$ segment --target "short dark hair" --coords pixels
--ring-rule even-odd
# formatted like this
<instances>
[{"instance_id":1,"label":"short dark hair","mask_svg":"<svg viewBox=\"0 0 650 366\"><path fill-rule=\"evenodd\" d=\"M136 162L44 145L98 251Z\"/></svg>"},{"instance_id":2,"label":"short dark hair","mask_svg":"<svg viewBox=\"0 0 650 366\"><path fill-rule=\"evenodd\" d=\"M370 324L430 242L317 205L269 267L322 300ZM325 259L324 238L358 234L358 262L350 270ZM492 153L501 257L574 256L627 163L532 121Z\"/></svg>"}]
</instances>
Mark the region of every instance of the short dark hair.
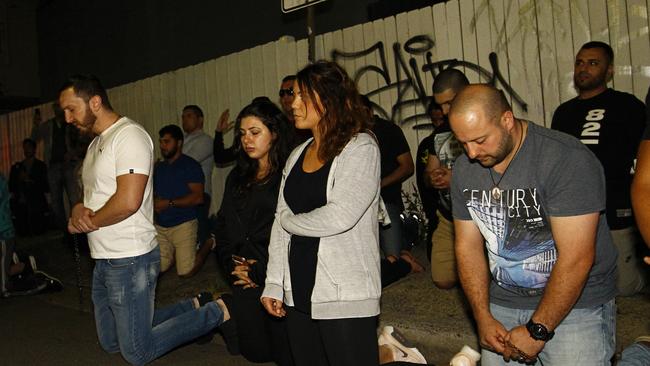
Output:
<instances>
[{"instance_id":1,"label":"short dark hair","mask_svg":"<svg viewBox=\"0 0 650 366\"><path fill-rule=\"evenodd\" d=\"M98 95L101 99L104 107L112 111L112 108L106 90L102 85L99 79L95 76L91 74L77 74L69 77L59 90L59 94L68 89L72 88L76 96L81 97L86 103L93 97Z\"/></svg>"},{"instance_id":2,"label":"short dark hair","mask_svg":"<svg viewBox=\"0 0 650 366\"><path fill-rule=\"evenodd\" d=\"M434 94L441 93L451 88L455 93L457 93L470 83L467 78L461 71L453 68L447 68L435 76L432 88Z\"/></svg>"},{"instance_id":3,"label":"short dark hair","mask_svg":"<svg viewBox=\"0 0 650 366\"><path fill-rule=\"evenodd\" d=\"M186 105L183 109L183 111L189 110L193 111L196 115L200 117L204 117L203 111L202 110L199 106L195 105Z\"/></svg>"},{"instance_id":4,"label":"short dark hair","mask_svg":"<svg viewBox=\"0 0 650 366\"><path fill-rule=\"evenodd\" d=\"M289 75L285 76L282 80L282 84L283 83L287 81L293 81L297 79L296 75Z\"/></svg>"},{"instance_id":5,"label":"short dark hair","mask_svg":"<svg viewBox=\"0 0 650 366\"><path fill-rule=\"evenodd\" d=\"M28 144L32 146L34 148L36 148L37 142L30 138L25 138L22 142L23 145Z\"/></svg>"},{"instance_id":6,"label":"short dark hair","mask_svg":"<svg viewBox=\"0 0 650 366\"><path fill-rule=\"evenodd\" d=\"M262 102L267 103L272 103L272 101L266 96L259 96L252 99L251 104L260 103Z\"/></svg>"},{"instance_id":7,"label":"short dark hair","mask_svg":"<svg viewBox=\"0 0 650 366\"><path fill-rule=\"evenodd\" d=\"M174 124L170 124L163 127L159 130L159 137L161 138L168 134L173 138L178 141L182 141L184 140L184 136L182 131L180 127L179 126Z\"/></svg>"},{"instance_id":8,"label":"short dark hair","mask_svg":"<svg viewBox=\"0 0 650 366\"><path fill-rule=\"evenodd\" d=\"M610 45L604 42L598 41L591 41L586 43L581 46L580 50L584 49L588 49L599 48L603 50L608 59L609 64L612 64L614 61L614 54L613 50Z\"/></svg>"}]
</instances>

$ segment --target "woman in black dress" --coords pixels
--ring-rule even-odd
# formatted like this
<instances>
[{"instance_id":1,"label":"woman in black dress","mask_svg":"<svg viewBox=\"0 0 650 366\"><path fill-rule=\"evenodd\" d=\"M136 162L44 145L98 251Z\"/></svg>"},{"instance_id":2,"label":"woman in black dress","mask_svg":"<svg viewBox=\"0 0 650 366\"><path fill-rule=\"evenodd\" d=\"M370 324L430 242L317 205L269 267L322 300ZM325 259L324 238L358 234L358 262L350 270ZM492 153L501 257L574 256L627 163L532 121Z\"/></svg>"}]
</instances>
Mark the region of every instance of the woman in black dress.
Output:
<instances>
[{"instance_id":1,"label":"woman in black dress","mask_svg":"<svg viewBox=\"0 0 650 366\"><path fill-rule=\"evenodd\" d=\"M216 253L219 263L227 276L231 279L232 294L221 296L231 313L231 320L221 325L229 350L238 352L251 362L266 362L273 361L281 365L292 365L284 328L284 321L270 316L264 310L259 300L265 281L269 238L274 216L283 167L289 152L288 143L289 122L279 108L269 101L259 101L246 106L238 115L235 126L236 139L234 149L237 155L237 165L227 177L223 199L217 218L216 228L214 232Z\"/></svg>"}]
</instances>

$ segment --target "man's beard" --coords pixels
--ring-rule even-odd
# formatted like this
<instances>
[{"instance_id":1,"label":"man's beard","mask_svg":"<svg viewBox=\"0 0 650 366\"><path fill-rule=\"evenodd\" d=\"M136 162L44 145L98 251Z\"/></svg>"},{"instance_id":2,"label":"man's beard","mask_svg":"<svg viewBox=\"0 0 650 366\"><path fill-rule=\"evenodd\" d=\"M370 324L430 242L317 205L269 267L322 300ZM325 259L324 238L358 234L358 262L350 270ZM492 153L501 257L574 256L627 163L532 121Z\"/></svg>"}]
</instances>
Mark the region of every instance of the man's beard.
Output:
<instances>
[{"instance_id":1,"label":"man's beard","mask_svg":"<svg viewBox=\"0 0 650 366\"><path fill-rule=\"evenodd\" d=\"M78 129L81 135L92 136L95 134L92 130L96 121L97 117L92 113L91 112L87 112L84 116L83 120L79 123L75 124Z\"/></svg>"},{"instance_id":2,"label":"man's beard","mask_svg":"<svg viewBox=\"0 0 650 366\"><path fill-rule=\"evenodd\" d=\"M490 168L502 162L514 148L514 142L512 137L504 129L502 137L496 152L492 155L485 156L485 161L478 160L483 167Z\"/></svg>"},{"instance_id":3,"label":"man's beard","mask_svg":"<svg viewBox=\"0 0 650 366\"><path fill-rule=\"evenodd\" d=\"M596 75L588 78L584 81L579 81L580 74L574 76L574 84L576 88L580 91L588 91L593 90L597 88L606 83L606 74Z\"/></svg>"},{"instance_id":4,"label":"man's beard","mask_svg":"<svg viewBox=\"0 0 650 366\"><path fill-rule=\"evenodd\" d=\"M175 156L178 151L178 147L176 147L174 148L166 151L162 151L161 149L161 155L162 155L164 159L169 159Z\"/></svg>"}]
</instances>

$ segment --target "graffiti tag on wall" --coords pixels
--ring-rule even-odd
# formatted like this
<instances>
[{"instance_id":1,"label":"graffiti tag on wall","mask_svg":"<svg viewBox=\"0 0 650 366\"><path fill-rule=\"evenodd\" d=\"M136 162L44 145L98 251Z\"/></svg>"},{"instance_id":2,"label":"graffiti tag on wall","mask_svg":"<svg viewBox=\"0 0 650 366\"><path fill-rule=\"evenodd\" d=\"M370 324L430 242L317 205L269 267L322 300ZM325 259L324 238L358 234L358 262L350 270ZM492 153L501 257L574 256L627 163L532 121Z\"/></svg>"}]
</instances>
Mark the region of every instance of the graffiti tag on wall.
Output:
<instances>
[{"instance_id":1,"label":"graffiti tag on wall","mask_svg":"<svg viewBox=\"0 0 650 366\"><path fill-rule=\"evenodd\" d=\"M357 69L352 76L357 83L366 73L376 73L385 84L368 92L368 98L387 91L397 89L397 99L389 112L373 102L374 111L384 118L403 125L422 119L429 120L425 113L407 115L405 111L414 109L409 107L420 105L425 109L433 98L427 92L429 88L425 87L423 80L423 73L430 73L433 80L442 71L448 68L456 68L463 67L466 72L475 72L483 80L487 80L488 84L501 88L522 110L527 111L527 104L504 78L500 72L496 53L490 52L489 57L491 71L486 69L475 63L457 59L433 60L431 50L436 45L429 35L417 35L406 41L403 46L398 42L393 43L393 61L395 70L396 80L391 79L384 43L380 41L364 50L352 52L346 52L334 49L330 52L333 61L344 59L355 60L374 53L378 53L379 65L365 65ZM426 62L420 68L415 56L425 55ZM431 122L417 125L413 128L432 128ZM403 52L409 55L408 64Z\"/></svg>"}]
</instances>

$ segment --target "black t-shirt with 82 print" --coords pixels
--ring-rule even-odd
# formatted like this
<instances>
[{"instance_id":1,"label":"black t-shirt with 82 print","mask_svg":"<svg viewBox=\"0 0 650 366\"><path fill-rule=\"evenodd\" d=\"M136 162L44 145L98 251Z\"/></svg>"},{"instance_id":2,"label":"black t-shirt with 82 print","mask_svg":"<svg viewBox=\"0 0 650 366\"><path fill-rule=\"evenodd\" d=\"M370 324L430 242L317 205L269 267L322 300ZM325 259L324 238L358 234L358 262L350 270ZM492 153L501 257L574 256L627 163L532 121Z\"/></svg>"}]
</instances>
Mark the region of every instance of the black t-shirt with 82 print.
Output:
<instances>
[{"instance_id":1,"label":"black t-shirt with 82 print","mask_svg":"<svg viewBox=\"0 0 650 366\"><path fill-rule=\"evenodd\" d=\"M552 128L569 134L577 138L591 150L603 165L606 181L607 202L606 215L609 226L613 229L623 229L634 224L632 213L630 195L630 188L632 177L631 172L645 125L645 105L633 95L611 89L607 90L589 99L572 99L559 106L553 115Z\"/></svg>"}]
</instances>

